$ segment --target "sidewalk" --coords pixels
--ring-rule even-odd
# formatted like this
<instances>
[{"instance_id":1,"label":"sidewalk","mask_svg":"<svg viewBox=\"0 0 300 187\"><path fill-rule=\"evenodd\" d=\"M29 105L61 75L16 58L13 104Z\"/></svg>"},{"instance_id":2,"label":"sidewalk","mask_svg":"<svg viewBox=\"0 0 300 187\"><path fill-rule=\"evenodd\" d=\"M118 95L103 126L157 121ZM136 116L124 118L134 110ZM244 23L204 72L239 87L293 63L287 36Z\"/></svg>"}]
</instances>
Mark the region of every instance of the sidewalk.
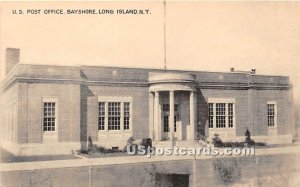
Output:
<instances>
[{"instance_id":1,"label":"sidewalk","mask_svg":"<svg viewBox=\"0 0 300 187\"><path fill-rule=\"evenodd\" d=\"M155 162L172 161L187 160L191 160L195 158L194 156L178 156L174 155L170 156L156 156L149 158L146 156L141 156L136 155L136 156L111 157L103 158L87 158L68 160L46 161L31 162L13 163L4 163L0 164L0 172L10 171L33 170L40 169L44 169L74 167L81 167L95 165L103 166L112 165L133 164ZM300 153L300 145L293 145L293 146L270 148L255 149L255 156L263 155L267 155L286 154ZM213 157L211 156L198 155L200 156L196 156L196 160L206 159L210 159ZM226 156L217 156L219 158ZM234 156L237 157L243 157L241 156Z\"/></svg>"}]
</instances>

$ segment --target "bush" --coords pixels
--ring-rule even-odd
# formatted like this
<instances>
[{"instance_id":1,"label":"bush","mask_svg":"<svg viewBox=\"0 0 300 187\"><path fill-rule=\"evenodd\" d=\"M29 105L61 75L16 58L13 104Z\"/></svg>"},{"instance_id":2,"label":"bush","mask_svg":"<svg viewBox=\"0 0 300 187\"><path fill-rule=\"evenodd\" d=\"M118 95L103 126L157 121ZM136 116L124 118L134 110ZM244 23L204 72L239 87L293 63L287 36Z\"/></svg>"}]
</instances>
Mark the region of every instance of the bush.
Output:
<instances>
[{"instance_id":1,"label":"bush","mask_svg":"<svg viewBox=\"0 0 300 187\"><path fill-rule=\"evenodd\" d=\"M219 134L214 134L214 138L212 138L212 142L215 147L223 147L223 143L220 137L219 138Z\"/></svg>"},{"instance_id":2,"label":"bush","mask_svg":"<svg viewBox=\"0 0 300 187\"><path fill-rule=\"evenodd\" d=\"M243 147L244 146L244 142L223 142L223 147Z\"/></svg>"},{"instance_id":3,"label":"bush","mask_svg":"<svg viewBox=\"0 0 300 187\"><path fill-rule=\"evenodd\" d=\"M88 154L88 150L84 149L80 149L75 151L77 155L78 154Z\"/></svg>"},{"instance_id":4,"label":"bush","mask_svg":"<svg viewBox=\"0 0 300 187\"><path fill-rule=\"evenodd\" d=\"M92 138L90 135L88 138L88 150L92 149L94 147Z\"/></svg>"},{"instance_id":5,"label":"bush","mask_svg":"<svg viewBox=\"0 0 300 187\"><path fill-rule=\"evenodd\" d=\"M101 153L107 153L107 149L105 147L101 146L100 146L96 148L96 152Z\"/></svg>"},{"instance_id":6,"label":"bush","mask_svg":"<svg viewBox=\"0 0 300 187\"><path fill-rule=\"evenodd\" d=\"M215 146L218 147L243 147L245 146L245 142L222 142L222 146ZM266 146L266 143L260 142L254 142L253 140L251 141L247 144L248 146L252 145L253 147L253 145L258 146Z\"/></svg>"},{"instance_id":7,"label":"bush","mask_svg":"<svg viewBox=\"0 0 300 187\"><path fill-rule=\"evenodd\" d=\"M245 135L245 146L249 146L250 147L255 145L255 141L251 139L251 135L249 130L247 128Z\"/></svg>"},{"instance_id":8,"label":"bush","mask_svg":"<svg viewBox=\"0 0 300 187\"><path fill-rule=\"evenodd\" d=\"M135 138L134 137L130 137L127 141L127 144L132 144L135 140Z\"/></svg>"},{"instance_id":9,"label":"bush","mask_svg":"<svg viewBox=\"0 0 300 187\"><path fill-rule=\"evenodd\" d=\"M245 141L245 145L248 146L254 146L255 145L255 141L250 138L251 137L246 137Z\"/></svg>"},{"instance_id":10,"label":"bush","mask_svg":"<svg viewBox=\"0 0 300 187\"><path fill-rule=\"evenodd\" d=\"M96 148L96 152L99 153L107 154L108 153L115 153L122 152L122 150L118 149L114 149L106 148L102 146L100 146Z\"/></svg>"},{"instance_id":11,"label":"bush","mask_svg":"<svg viewBox=\"0 0 300 187\"><path fill-rule=\"evenodd\" d=\"M152 147L152 142L151 138L143 138L141 144L143 146L147 149L149 147L147 146Z\"/></svg>"},{"instance_id":12,"label":"bush","mask_svg":"<svg viewBox=\"0 0 300 187\"><path fill-rule=\"evenodd\" d=\"M266 143L262 142L255 142L255 145L258 146L266 146Z\"/></svg>"}]
</instances>

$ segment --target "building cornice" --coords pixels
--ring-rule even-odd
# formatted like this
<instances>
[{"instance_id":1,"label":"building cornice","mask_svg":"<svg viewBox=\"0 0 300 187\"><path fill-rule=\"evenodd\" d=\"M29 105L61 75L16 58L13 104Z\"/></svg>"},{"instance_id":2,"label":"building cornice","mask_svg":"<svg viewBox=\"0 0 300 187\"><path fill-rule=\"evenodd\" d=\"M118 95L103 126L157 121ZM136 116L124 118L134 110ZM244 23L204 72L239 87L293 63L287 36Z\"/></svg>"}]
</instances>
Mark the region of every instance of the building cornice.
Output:
<instances>
[{"instance_id":1,"label":"building cornice","mask_svg":"<svg viewBox=\"0 0 300 187\"><path fill-rule=\"evenodd\" d=\"M69 84L90 85L101 86L112 86L112 85L116 86L121 86L144 87L149 87L151 83L147 82L125 81L110 80L100 81L96 80L78 79L55 78L33 78L29 77L15 76L10 79L6 81L5 81L3 85L1 85L2 90L4 90L9 86L15 82L18 81L18 82L37 83L48 83ZM272 90L276 89L280 90L284 90L292 88L292 85L280 84L250 84L240 83L242 84L234 83L228 83L206 82L204 83L200 82L196 82L196 87L202 89L227 89L246 90L250 89L265 90Z\"/></svg>"},{"instance_id":2,"label":"building cornice","mask_svg":"<svg viewBox=\"0 0 300 187\"><path fill-rule=\"evenodd\" d=\"M114 81L93 81L82 79L71 79L43 78L34 78L24 77L20 77L16 76L18 77L14 77L7 81L1 86L2 90L4 90L9 86L15 82L18 81L18 82L37 83L51 83L66 84L70 84L89 85L96 85L109 86L113 85L128 86L128 85L138 87L148 87L149 85L149 83L145 82L134 82Z\"/></svg>"}]
</instances>

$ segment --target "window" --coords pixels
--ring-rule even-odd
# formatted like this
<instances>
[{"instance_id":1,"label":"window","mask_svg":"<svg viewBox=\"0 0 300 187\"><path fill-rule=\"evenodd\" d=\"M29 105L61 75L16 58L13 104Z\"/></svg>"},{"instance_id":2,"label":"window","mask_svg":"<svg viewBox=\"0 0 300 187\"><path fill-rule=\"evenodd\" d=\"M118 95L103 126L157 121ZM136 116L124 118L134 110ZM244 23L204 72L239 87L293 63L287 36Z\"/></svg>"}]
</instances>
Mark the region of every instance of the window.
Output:
<instances>
[{"instance_id":1,"label":"window","mask_svg":"<svg viewBox=\"0 0 300 187\"><path fill-rule=\"evenodd\" d=\"M208 116L209 128L213 128L213 120L214 116L213 107L213 103L209 103L208 106Z\"/></svg>"},{"instance_id":2,"label":"window","mask_svg":"<svg viewBox=\"0 0 300 187\"><path fill-rule=\"evenodd\" d=\"M176 125L177 119L176 115L174 115L174 132L176 132Z\"/></svg>"},{"instance_id":3,"label":"window","mask_svg":"<svg viewBox=\"0 0 300 187\"><path fill-rule=\"evenodd\" d=\"M164 119L163 117L164 123L164 132L169 132L169 116L164 115Z\"/></svg>"},{"instance_id":4,"label":"window","mask_svg":"<svg viewBox=\"0 0 300 187\"><path fill-rule=\"evenodd\" d=\"M103 102L99 102L99 115L98 119L99 117L98 122L98 130L105 130L105 103Z\"/></svg>"},{"instance_id":5,"label":"window","mask_svg":"<svg viewBox=\"0 0 300 187\"><path fill-rule=\"evenodd\" d=\"M217 102L215 103L211 102L213 103L208 103L208 127L211 128L233 128L234 126L234 103L230 102Z\"/></svg>"},{"instance_id":6,"label":"window","mask_svg":"<svg viewBox=\"0 0 300 187\"><path fill-rule=\"evenodd\" d=\"M231 128L233 127L233 103L228 103L228 127Z\"/></svg>"},{"instance_id":7,"label":"window","mask_svg":"<svg viewBox=\"0 0 300 187\"><path fill-rule=\"evenodd\" d=\"M170 105L168 104L163 104L163 116L164 114L163 120L164 128L164 132L169 132L169 119ZM176 104L174 106L174 132L176 132L177 128L177 121L179 118L179 106L180 105Z\"/></svg>"},{"instance_id":8,"label":"window","mask_svg":"<svg viewBox=\"0 0 300 187\"><path fill-rule=\"evenodd\" d=\"M44 124L43 128L44 132L48 132L55 131L56 123L56 113L55 109L56 103L54 102L44 102L44 117L43 122L44 120Z\"/></svg>"},{"instance_id":9,"label":"window","mask_svg":"<svg viewBox=\"0 0 300 187\"><path fill-rule=\"evenodd\" d=\"M267 104L268 116L268 127L273 127L275 126L276 118L275 113L275 109L276 105L274 104Z\"/></svg>"},{"instance_id":10,"label":"window","mask_svg":"<svg viewBox=\"0 0 300 187\"><path fill-rule=\"evenodd\" d=\"M124 104L124 130L128 130L129 129L130 119L130 103L126 102Z\"/></svg>"},{"instance_id":11,"label":"window","mask_svg":"<svg viewBox=\"0 0 300 187\"><path fill-rule=\"evenodd\" d=\"M120 130L121 113L120 108L121 103L119 102L109 102L108 105L108 130Z\"/></svg>"},{"instance_id":12,"label":"window","mask_svg":"<svg viewBox=\"0 0 300 187\"><path fill-rule=\"evenodd\" d=\"M226 120L225 103L216 103L216 128L225 128L226 126Z\"/></svg>"},{"instance_id":13,"label":"window","mask_svg":"<svg viewBox=\"0 0 300 187\"><path fill-rule=\"evenodd\" d=\"M163 104L163 112L168 113L169 113L169 104Z\"/></svg>"},{"instance_id":14,"label":"window","mask_svg":"<svg viewBox=\"0 0 300 187\"><path fill-rule=\"evenodd\" d=\"M130 128L132 114L131 113L131 102L127 102L132 100L128 98L124 99L124 98L115 99L114 97L98 97L98 129L99 131L118 130L129 130Z\"/></svg>"}]
</instances>

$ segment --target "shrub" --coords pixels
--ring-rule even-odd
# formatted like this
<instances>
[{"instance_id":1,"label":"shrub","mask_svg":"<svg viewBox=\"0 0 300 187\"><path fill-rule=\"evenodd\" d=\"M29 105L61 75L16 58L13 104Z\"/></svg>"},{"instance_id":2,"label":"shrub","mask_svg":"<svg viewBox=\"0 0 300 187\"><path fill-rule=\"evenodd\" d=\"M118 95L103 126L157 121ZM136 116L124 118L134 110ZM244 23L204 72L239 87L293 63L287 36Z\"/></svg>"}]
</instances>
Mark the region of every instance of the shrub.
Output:
<instances>
[{"instance_id":1,"label":"shrub","mask_svg":"<svg viewBox=\"0 0 300 187\"><path fill-rule=\"evenodd\" d=\"M250 147L255 145L255 141L251 139L251 135L249 130L247 128L245 135L245 146L250 146Z\"/></svg>"},{"instance_id":2,"label":"shrub","mask_svg":"<svg viewBox=\"0 0 300 187\"><path fill-rule=\"evenodd\" d=\"M213 143L215 147L223 147L223 143L220 137L219 138L219 134L214 134L214 137L212 139L212 143Z\"/></svg>"},{"instance_id":3,"label":"shrub","mask_svg":"<svg viewBox=\"0 0 300 187\"><path fill-rule=\"evenodd\" d=\"M143 138L141 144L143 146L146 148L147 148L149 147L147 146L152 147L152 142L151 138Z\"/></svg>"},{"instance_id":4,"label":"shrub","mask_svg":"<svg viewBox=\"0 0 300 187\"><path fill-rule=\"evenodd\" d=\"M244 142L223 142L223 147L243 147L244 146Z\"/></svg>"},{"instance_id":5,"label":"shrub","mask_svg":"<svg viewBox=\"0 0 300 187\"><path fill-rule=\"evenodd\" d=\"M84 149L80 149L75 151L77 155L78 154L88 154L88 150Z\"/></svg>"},{"instance_id":6,"label":"shrub","mask_svg":"<svg viewBox=\"0 0 300 187\"><path fill-rule=\"evenodd\" d=\"M98 147L96 147L96 152L105 154L110 153L116 153L121 152L123 151L118 148L114 148L112 149L101 146Z\"/></svg>"},{"instance_id":7,"label":"shrub","mask_svg":"<svg viewBox=\"0 0 300 187\"><path fill-rule=\"evenodd\" d=\"M96 148L96 152L102 153L106 153L106 148L102 146L100 146Z\"/></svg>"},{"instance_id":8,"label":"shrub","mask_svg":"<svg viewBox=\"0 0 300 187\"><path fill-rule=\"evenodd\" d=\"M255 142L255 145L258 146L266 146L266 143L262 142Z\"/></svg>"},{"instance_id":9,"label":"shrub","mask_svg":"<svg viewBox=\"0 0 300 187\"><path fill-rule=\"evenodd\" d=\"M127 144L132 144L135 140L135 138L134 137L130 137L127 141Z\"/></svg>"},{"instance_id":10,"label":"shrub","mask_svg":"<svg viewBox=\"0 0 300 187\"><path fill-rule=\"evenodd\" d=\"M92 149L94 146L93 145L93 141L91 136L89 136L88 139L88 150Z\"/></svg>"},{"instance_id":11,"label":"shrub","mask_svg":"<svg viewBox=\"0 0 300 187\"><path fill-rule=\"evenodd\" d=\"M245 142L222 142L222 147L243 147L245 146ZM250 142L248 145L262 146L266 146L266 143L260 142L255 142L252 140L254 142Z\"/></svg>"},{"instance_id":12,"label":"shrub","mask_svg":"<svg viewBox=\"0 0 300 187\"><path fill-rule=\"evenodd\" d=\"M255 145L255 141L250 138L251 137L246 137L245 141L245 145L248 146L254 146Z\"/></svg>"}]
</instances>

